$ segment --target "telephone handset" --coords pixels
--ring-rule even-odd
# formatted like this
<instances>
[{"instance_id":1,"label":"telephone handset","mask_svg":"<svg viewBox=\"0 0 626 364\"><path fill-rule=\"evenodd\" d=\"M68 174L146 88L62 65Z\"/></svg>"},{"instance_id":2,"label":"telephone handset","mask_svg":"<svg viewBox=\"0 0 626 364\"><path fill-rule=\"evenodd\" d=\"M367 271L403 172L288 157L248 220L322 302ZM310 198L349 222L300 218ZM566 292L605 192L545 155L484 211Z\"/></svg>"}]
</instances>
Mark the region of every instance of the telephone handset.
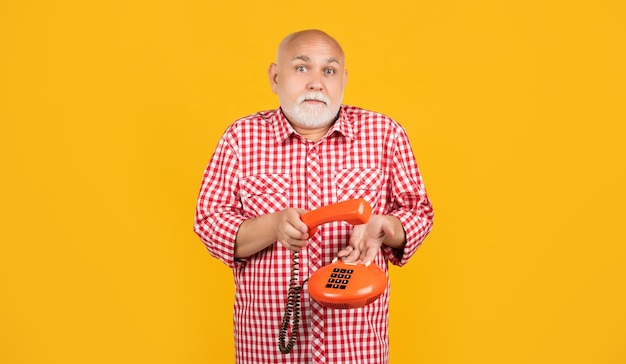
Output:
<instances>
[{"instance_id":1,"label":"telephone handset","mask_svg":"<svg viewBox=\"0 0 626 364\"><path fill-rule=\"evenodd\" d=\"M342 309L363 307L375 301L387 287L387 275L375 264L366 264L346 263L336 259L330 264L322 267L312 274L308 280L309 294L317 302L326 307ZM366 223L371 215L371 206L362 198L335 203L307 212L301 216L302 221L309 227L309 237L314 235L319 225L334 221L345 221L354 225ZM286 309L279 333L279 349L284 354L289 353L295 344L296 336L298 330L300 310L300 292L307 280L300 285L297 284L298 268L298 252L293 251L292 256L293 262ZM288 344L284 343L290 321L292 321L291 335Z\"/></svg>"},{"instance_id":2,"label":"telephone handset","mask_svg":"<svg viewBox=\"0 0 626 364\"><path fill-rule=\"evenodd\" d=\"M302 215L301 219L309 228L309 238L316 233L318 225L334 221L345 221L353 225L365 224L368 221L371 214L371 206L364 199L360 198L330 204L308 212Z\"/></svg>"}]
</instances>

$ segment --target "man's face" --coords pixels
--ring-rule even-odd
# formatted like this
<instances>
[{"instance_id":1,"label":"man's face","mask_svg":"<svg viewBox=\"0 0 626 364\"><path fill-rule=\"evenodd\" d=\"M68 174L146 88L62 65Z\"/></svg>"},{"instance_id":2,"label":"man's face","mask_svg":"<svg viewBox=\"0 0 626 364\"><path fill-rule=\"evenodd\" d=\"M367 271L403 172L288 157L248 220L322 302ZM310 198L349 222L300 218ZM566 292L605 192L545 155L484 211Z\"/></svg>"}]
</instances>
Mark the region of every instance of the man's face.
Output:
<instances>
[{"instance_id":1,"label":"man's face","mask_svg":"<svg viewBox=\"0 0 626 364\"><path fill-rule=\"evenodd\" d=\"M287 118L297 126L311 129L329 126L334 120L337 115L342 102L347 73L344 67L344 57L341 49L337 44L323 35L314 33L302 35L281 45L278 54L277 63L270 66L269 74L273 92L278 94L281 107Z\"/></svg>"}]
</instances>

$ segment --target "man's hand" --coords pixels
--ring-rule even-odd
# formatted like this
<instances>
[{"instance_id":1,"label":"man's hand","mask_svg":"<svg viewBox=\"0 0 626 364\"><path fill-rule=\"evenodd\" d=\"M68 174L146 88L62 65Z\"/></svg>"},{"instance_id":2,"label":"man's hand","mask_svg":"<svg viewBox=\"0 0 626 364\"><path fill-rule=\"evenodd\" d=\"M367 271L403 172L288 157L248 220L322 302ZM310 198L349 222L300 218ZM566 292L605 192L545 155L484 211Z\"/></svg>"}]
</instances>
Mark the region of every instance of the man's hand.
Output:
<instances>
[{"instance_id":1,"label":"man's hand","mask_svg":"<svg viewBox=\"0 0 626 364\"><path fill-rule=\"evenodd\" d=\"M361 263L366 264L372 262L378 253L382 245L385 244L395 248L401 248L405 242L405 234L400 222L395 216L387 215L371 215L369 221L364 224L354 226L349 243L347 247L338 252L338 256L346 263Z\"/></svg>"},{"instance_id":2,"label":"man's hand","mask_svg":"<svg viewBox=\"0 0 626 364\"><path fill-rule=\"evenodd\" d=\"M275 216L276 236L276 240L287 249L294 251L298 251L307 245L309 236L308 235L308 226L301 220L300 216L307 211L302 209L288 208L287 209L277 212Z\"/></svg>"},{"instance_id":3,"label":"man's hand","mask_svg":"<svg viewBox=\"0 0 626 364\"><path fill-rule=\"evenodd\" d=\"M244 221L240 226L237 235L234 252L235 258L243 258L254 254L264 249L277 241L286 248L293 251L298 251L307 245L308 239L308 226L301 220L300 216L307 211L302 209L288 208L277 212L264 215Z\"/></svg>"}]
</instances>

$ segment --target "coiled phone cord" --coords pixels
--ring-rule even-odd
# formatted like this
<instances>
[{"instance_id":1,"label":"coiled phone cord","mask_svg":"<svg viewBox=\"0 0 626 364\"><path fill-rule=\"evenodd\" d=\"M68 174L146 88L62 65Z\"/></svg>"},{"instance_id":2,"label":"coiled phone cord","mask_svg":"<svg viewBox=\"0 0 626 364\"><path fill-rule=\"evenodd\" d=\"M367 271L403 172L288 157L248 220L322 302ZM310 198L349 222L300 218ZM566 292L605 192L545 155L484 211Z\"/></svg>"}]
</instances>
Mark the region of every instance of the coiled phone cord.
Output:
<instances>
[{"instance_id":1,"label":"coiled phone cord","mask_svg":"<svg viewBox=\"0 0 626 364\"><path fill-rule=\"evenodd\" d=\"M297 284L297 280L299 269L298 251L294 251L292 254L292 261L290 282L286 306L279 333L279 348L282 354L289 354L295 345L299 325L300 311L300 304L301 292L305 283L309 280L308 279L303 282L301 286ZM292 325L291 332L288 343L285 342L290 321Z\"/></svg>"}]
</instances>

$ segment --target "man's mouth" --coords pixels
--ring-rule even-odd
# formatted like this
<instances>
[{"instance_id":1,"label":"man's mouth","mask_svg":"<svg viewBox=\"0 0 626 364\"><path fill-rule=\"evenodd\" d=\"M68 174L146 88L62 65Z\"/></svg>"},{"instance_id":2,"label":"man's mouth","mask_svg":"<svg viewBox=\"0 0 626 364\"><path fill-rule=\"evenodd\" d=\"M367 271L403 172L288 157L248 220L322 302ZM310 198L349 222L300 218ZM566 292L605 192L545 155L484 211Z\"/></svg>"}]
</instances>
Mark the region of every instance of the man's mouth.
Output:
<instances>
[{"instance_id":1,"label":"man's mouth","mask_svg":"<svg viewBox=\"0 0 626 364\"><path fill-rule=\"evenodd\" d=\"M313 93L309 93L300 97L299 104L304 104L313 106L318 105L322 105L327 106L329 101L328 101L324 95L320 94Z\"/></svg>"},{"instance_id":2,"label":"man's mouth","mask_svg":"<svg viewBox=\"0 0 626 364\"><path fill-rule=\"evenodd\" d=\"M322 104L326 105L326 102L321 100L313 99L306 99L302 102L304 103L313 104Z\"/></svg>"}]
</instances>

